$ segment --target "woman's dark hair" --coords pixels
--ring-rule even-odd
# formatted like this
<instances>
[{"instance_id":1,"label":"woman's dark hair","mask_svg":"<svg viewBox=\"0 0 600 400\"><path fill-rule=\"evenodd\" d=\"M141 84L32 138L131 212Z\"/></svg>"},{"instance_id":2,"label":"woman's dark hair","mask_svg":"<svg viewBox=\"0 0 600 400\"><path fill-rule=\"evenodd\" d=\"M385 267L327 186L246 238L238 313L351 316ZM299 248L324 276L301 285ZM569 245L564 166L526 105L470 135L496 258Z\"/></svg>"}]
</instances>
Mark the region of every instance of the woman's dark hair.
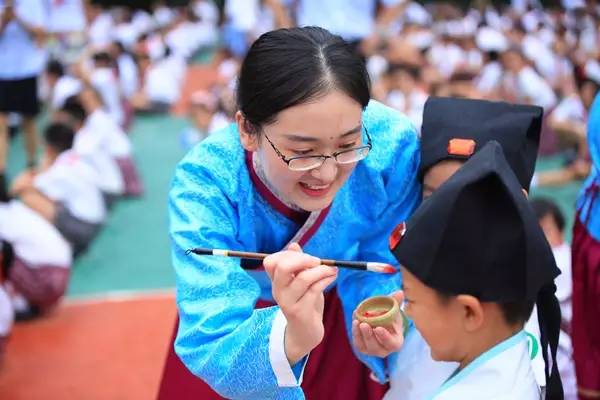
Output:
<instances>
[{"instance_id":1,"label":"woman's dark hair","mask_svg":"<svg viewBox=\"0 0 600 400\"><path fill-rule=\"evenodd\" d=\"M74 132L72 128L68 125L64 123L60 122L49 123L44 132L44 138L47 145L53 149L58 153L62 153L62 152L71 148L73 144L74 138Z\"/></svg>"},{"instance_id":2,"label":"woman's dark hair","mask_svg":"<svg viewBox=\"0 0 600 400\"><path fill-rule=\"evenodd\" d=\"M316 27L304 27L302 28L280 29L263 34L251 46L242 64L237 89L237 104L249 124L248 128L251 133L258 133L263 125L275 122L278 113L290 107L308 102L326 94L333 89L338 89L357 101L364 109L370 100L370 82L364 61L356 53L349 44L340 37L332 34L324 29Z\"/></svg>"},{"instance_id":3,"label":"woman's dark hair","mask_svg":"<svg viewBox=\"0 0 600 400\"><path fill-rule=\"evenodd\" d=\"M560 232L563 232L565 227L565 218L563 214L557 205L551 199L539 197L531 200L530 203L531 206L538 219L538 220L550 215L553 219L556 225Z\"/></svg>"}]
</instances>

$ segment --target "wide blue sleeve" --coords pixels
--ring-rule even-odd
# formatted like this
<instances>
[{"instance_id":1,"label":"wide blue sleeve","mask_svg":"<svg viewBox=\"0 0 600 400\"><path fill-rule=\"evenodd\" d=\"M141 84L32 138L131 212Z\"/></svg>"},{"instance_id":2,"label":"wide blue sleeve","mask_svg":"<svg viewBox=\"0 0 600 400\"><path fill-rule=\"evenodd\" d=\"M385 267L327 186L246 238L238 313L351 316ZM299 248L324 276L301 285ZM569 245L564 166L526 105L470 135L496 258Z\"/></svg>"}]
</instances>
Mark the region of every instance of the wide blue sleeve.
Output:
<instances>
[{"instance_id":1,"label":"wide blue sleeve","mask_svg":"<svg viewBox=\"0 0 600 400\"><path fill-rule=\"evenodd\" d=\"M395 227L400 223L408 219L421 201L421 187L417 177L419 158L419 143L417 134L414 130L402 123L392 131L401 137L400 143L395 147L389 149L394 153L390 167L384 170L380 178L383 189L380 198L374 201L379 203L377 214L367 230L369 234L360 240L358 256L360 260L385 262L397 266L397 262L390 250L388 238ZM379 295L389 295L401 288L401 278L400 273L391 275L340 269L338 275L338 294L342 302L347 330L351 343L352 314L360 302L369 297ZM356 356L371 369L380 382L385 382L389 373L386 364L393 366L396 362L366 355L354 349Z\"/></svg>"},{"instance_id":2,"label":"wide blue sleeve","mask_svg":"<svg viewBox=\"0 0 600 400\"><path fill-rule=\"evenodd\" d=\"M179 315L179 327L175 343L175 351L187 368L195 375L201 378L222 396L232 399L305 399L300 387L279 387L269 357L269 341L272 325L279 306L255 310L254 305L260 294L260 286L240 267L238 259L207 256L186 255L186 250L193 247L204 247L226 249L241 249L236 202L226 195L223 185L229 180L235 180L237 176L221 177L212 176L215 169L206 168L206 160L200 161L189 155L177 168L169 198L170 232L172 243L172 260L176 274L177 303ZM227 184L235 187L235 181Z\"/></svg>"},{"instance_id":3,"label":"wide blue sleeve","mask_svg":"<svg viewBox=\"0 0 600 400\"><path fill-rule=\"evenodd\" d=\"M588 124L588 130L587 135L589 151L596 171L600 171L600 93L598 93L590 109Z\"/></svg>"}]
</instances>

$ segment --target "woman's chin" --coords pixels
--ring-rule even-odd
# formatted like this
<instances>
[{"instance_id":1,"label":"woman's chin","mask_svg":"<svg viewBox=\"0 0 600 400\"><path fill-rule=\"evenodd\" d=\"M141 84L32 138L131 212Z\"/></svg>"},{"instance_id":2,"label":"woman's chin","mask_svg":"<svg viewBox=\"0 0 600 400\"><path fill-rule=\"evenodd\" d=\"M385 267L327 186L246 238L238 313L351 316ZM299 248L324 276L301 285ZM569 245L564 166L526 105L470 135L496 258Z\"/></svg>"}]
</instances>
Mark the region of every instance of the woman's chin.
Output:
<instances>
[{"instance_id":1,"label":"woman's chin","mask_svg":"<svg viewBox=\"0 0 600 400\"><path fill-rule=\"evenodd\" d=\"M294 202L295 205L304 210L310 212L319 211L324 209L328 207L331 203L334 196L328 195L321 197L314 197L308 196L302 193L298 193Z\"/></svg>"}]
</instances>

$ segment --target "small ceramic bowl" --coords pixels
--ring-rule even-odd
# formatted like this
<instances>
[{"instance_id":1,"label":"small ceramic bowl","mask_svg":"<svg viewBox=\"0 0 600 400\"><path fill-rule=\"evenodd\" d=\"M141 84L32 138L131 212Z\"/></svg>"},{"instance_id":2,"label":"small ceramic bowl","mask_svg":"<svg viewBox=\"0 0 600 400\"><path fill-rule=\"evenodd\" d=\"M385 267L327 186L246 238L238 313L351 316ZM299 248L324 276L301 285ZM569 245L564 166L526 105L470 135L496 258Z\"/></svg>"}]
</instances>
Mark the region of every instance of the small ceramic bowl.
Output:
<instances>
[{"instance_id":1,"label":"small ceramic bowl","mask_svg":"<svg viewBox=\"0 0 600 400\"><path fill-rule=\"evenodd\" d=\"M360 303L354 312L354 316L358 321L367 323L372 327L380 326L384 327L392 325L400 311L399 305L395 298L388 296L376 296L367 299Z\"/></svg>"}]
</instances>

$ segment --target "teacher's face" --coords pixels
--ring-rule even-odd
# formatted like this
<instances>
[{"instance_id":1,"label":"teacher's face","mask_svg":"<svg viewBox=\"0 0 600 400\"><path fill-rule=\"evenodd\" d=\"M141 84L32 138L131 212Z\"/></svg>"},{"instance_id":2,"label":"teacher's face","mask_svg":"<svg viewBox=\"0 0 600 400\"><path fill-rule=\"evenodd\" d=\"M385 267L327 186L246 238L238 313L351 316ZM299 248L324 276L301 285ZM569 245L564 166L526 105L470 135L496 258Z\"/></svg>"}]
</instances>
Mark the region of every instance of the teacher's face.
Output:
<instances>
[{"instance_id":1,"label":"teacher's face","mask_svg":"<svg viewBox=\"0 0 600 400\"><path fill-rule=\"evenodd\" d=\"M271 186L287 201L307 211L314 211L323 209L330 205L338 191L355 168L356 163L340 165L329 157L321 166L305 171L292 171L278 153L275 148L288 160L293 157L313 155L328 155L363 145L362 109L359 103L340 91L333 91L310 102L291 107L279 113L275 122L264 126L258 137L244 133L240 113L236 117L243 145L247 150L258 152L264 173Z\"/></svg>"}]
</instances>

